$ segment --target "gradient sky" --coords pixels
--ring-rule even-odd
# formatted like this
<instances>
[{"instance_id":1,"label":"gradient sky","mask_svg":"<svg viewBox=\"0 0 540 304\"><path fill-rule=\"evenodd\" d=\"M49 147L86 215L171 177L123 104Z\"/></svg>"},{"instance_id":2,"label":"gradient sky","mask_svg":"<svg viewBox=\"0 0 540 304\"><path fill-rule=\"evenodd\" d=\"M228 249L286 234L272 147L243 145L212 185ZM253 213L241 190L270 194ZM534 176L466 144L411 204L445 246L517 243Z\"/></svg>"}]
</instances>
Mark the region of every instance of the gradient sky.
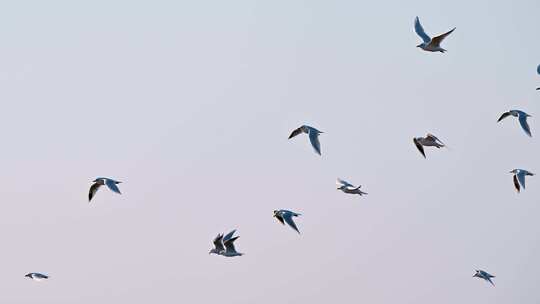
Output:
<instances>
[{"instance_id":1,"label":"gradient sky","mask_svg":"<svg viewBox=\"0 0 540 304\"><path fill-rule=\"evenodd\" d=\"M538 1L126 1L4 1L0 6L0 125L2 137L0 237L2 244L0 303L273 303L540 303L537 275L540 271L539 175L528 179L528 189L517 195L509 171L517 167L540 173L539 149L540 123L540 76L535 73L540 60ZM458 27L445 41L446 54L424 52L415 47L420 41L413 30L413 20L418 14L428 34L435 35ZM246 256L230 259L207 254L217 233L238 229L237 249ZM322 158L313 153L306 136L286 140L291 130L305 123L321 129ZM101 175L121 180L122 196L101 189L90 205L86 194L92 180ZM450 149L428 149L425 161L412 144L412 137L434 132ZM514 107L529 112L533 138L527 138L514 118L497 124L498 115ZM303 213L297 220L301 236L272 218L272 210L282 208ZM369 195L361 198L336 191L336 176L362 186ZM494 287L472 276L478 267L496 275ZM46 272L52 279L37 284L23 277L28 272Z\"/></svg>"}]
</instances>

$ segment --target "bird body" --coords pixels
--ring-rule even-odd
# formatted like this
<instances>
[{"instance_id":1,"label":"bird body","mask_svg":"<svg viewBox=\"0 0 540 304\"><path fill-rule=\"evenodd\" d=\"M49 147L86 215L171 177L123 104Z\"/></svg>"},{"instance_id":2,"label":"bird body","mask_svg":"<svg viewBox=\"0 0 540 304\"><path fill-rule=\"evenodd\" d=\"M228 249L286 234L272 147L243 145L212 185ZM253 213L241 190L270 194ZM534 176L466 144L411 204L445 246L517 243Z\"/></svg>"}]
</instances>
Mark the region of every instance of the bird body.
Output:
<instances>
[{"instance_id":1,"label":"bird body","mask_svg":"<svg viewBox=\"0 0 540 304\"><path fill-rule=\"evenodd\" d=\"M302 125L302 126L292 131L292 132L288 138L289 139L290 139L302 133L307 133L311 144L313 148L317 154L321 155L321 151L319 138L319 134L324 133L314 128L306 125Z\"/></svg>"},{"instance_id":2,"label":"bird body","mask_svg":"<svg viewBox=\"0 0 540 304\"><path fill-rule=\"evenodd\" d=\"M361 196L367 194L367 193L360 190L361 186L360 185L358 186L357 187L351 184L346 181L339 178L338 178L336 183L338 187L337 190L340 190L345 193L350 194L357 194Z\"/></svg>"},{"instance_id":3,"label":"bird body","mask_svg":"<svg viewBox=\"0 0 540 304\"><path fill-rule=\"evenodd\" d=\"M430 147L434 147L438 148L445 147L445 144L432 134L428 133L425 137L417 137L413 138L413 141L415 145L424 158L426 158L425 152L423 147L425 146Z\"/></svg>"},{"instance_id":4,"label":"bird body","mask_svg":"<svg viewBox=\"0 0 540 304\"><path fill-rule=\"evenodd\" d=\"M112 191L116 193L121 194L121 193L117 185L118 184L122 182L118 181L109 178L99 177L92 182L95 183L90 187L89 194L89 203L101 186L106 185Z\"/></svg>"},{"instance_id":5,"label":"bird body","mask_svg":"<svg viewBox=\"0 0 540 304\"><path fill-rule=\"evenodd\" d=\"M492 278L496 277L482 270L476 270L476 272L473 276L473 277L477 277L485 280L492 284L494 287L494 284L491 279Z\"/></svg>"},{"instance_id":6,"label":"bird body","mask_svg":"<svg viewBox=\"0 0 540 304\"><path fill-rule=\"evenodd\" d=\"M499 122L505 118L510 116L517 117L520 124L525 133L530 137L532 137L532 136L529 125L528 126L527 118L532 116L521 110L510 110L510 111L503 113L497 121L498 122Z\"/></svg>"},{"instance_id":7,"label":"bird body","mask_svg":"<svg viewBox=\"0 0 540 304\"><path fill-rule=\"evenodd\" d=\"M280 210L275 210L273 211L274 215L273 215L277 220L283 224L287 223L287 225L291 227L293 229L298 233L300 233L298 228L293 219L293 217L297 217L302 214L297 213L287 210L282 209Z\"/></svg>"},{"instance_id":8,"label":"bird body","mask_svg":"<svg viewBox=\"0 0 540 304\"><path fill-rule=\"evenodd\" d=\"M49 276L39 273L29 273L24 276L27 277L35 281L41 281L45 280L49 278Z\"/></svg>"},{"instance_id":9,"label":"bird body","mask_svg":"<svg viewBox=\"0 0 540 304\"><path fill-rule=\"evenodd\" d=\"M451 30L445 33L438 36L432 38L428 35L427 35L420 22L418 17L416 17L414 26L416 34L424 41L418 45L422 50L432 52L439 52L443 53L447 51L440 46L441 42L456 29L455 27Z\"/></svg>"}]
</instances>

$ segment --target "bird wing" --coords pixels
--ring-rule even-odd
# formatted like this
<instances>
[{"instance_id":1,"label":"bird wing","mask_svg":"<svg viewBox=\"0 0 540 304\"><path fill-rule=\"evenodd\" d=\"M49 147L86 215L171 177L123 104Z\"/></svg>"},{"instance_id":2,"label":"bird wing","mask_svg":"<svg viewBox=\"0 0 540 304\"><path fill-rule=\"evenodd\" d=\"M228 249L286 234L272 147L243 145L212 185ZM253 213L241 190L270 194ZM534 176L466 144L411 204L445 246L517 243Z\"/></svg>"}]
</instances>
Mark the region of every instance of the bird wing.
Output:
<instances>
[{"instance_id":1,"label":"bird wing","mask_svg":"<svg viewBox=\"0 0 540 304\"><path fill-rule=\"evenodd\" d=\"M521 186L521 187L525 189L526 188L525 183L525 172L523 171L521 171L517 174L516 175L518 180Z\"/></svg>"},{"instance_id":2,"label":"bird wing","mask_svg":"<svg viewBox=\"0 0 540 304\"><path fill-rule=\"evenodd\" d=\"M275 216L277 220L283 224L283 225L285 224L282 216L278 214L275 215Z\"/></svg>"},{"instance_id":3,"label":"bird wing","mask_svg":"<svg viewBox=\"0 0 540 304\"><path fill-rule=\"evenodd\" d=\"M339 178L337 178L337 185L339 185L347 187L353 187L354 189L354 186L346 181Z\"/></svg>"},{"instance_id":4,"label":"bird wing","mask_svg":"<svg viewBox=\"0 0 540 304\"><path fill-rule=\"evenodd\" d=\"M428 133L426 137L431 140L435 142L439 142L437 143L444 145L442 146L446 145L439 139L434 135L429 133Z\"/></svg>"},{"instance_id":5,"label":"bird wing","mask_svg":"<svg viewBox=\"0 0 540 304\"><path fill-rule=\"evenodd\" d=\"M527 120L527 116L525 115L519 115L519 121L522 128L528 136L532 137L532 136L529 125L528 126Z\"/></svg>"},{"instance_id":6,"label":"bird wing","mask_svg":"<svg viewBox=\"0 0 540 304\"><path fill-rule=\"evenodd\" d=\"M319 136L319 132L318 131L310 130L309 134L309 138L312 145L317 154L321 155L321 151L320 144L318 136Z\"/></svg>"},{"instance_id":7,"label":"bird wing","mask_svg":"<svg viewBox=\"0 0 540 304\"><path fill-rule=\"evenodd\" d=\"M224 242L224 245L226 249L226 252L232 253L236 253L237 252L234 246L234 241L239 238L238 236L229 239Z\"/></svg>"},{"instance_id":8,"label":"bird wing","mask_svg":"<svg viewBox=\"0 0 540 304\"><path fill-rule=\"evenodd\" d=\"M514 185L518 193L520 192L520 185L518 181L517 176L518 175L514 174L513 179Z\"/></svg>"},{"instance_id":9,"label":"bird wing","mask_svg":"<svg viewBox=\"0 0 540 304\"><path fill-rule=\"evenodd\" d=\"M110 179L106 179L105 182L105 183L110 190L119 194L121 194L120 190L119 189L116 184L116 181Z\"/></svg>"},{"instance_id":10,"label":"bird wing","mask_svg":"<svg viewBox=\"0 0 540 304\"><path fill-rule=\"evenodd\" d=\"M433 44L435 46L440 46L440 43L457 28L453 28L453 29L445 33L438 36L432 38L431 40L431 44Z\"/></svg>"},{"instance_id":11,"label":"bird wing","mask_svg":"<svg viewBox=\"0 0 540 304\"><path fill-rule=\"evenodd\" d=\"M413 141L415 145L420 152L423 156L425 159L426 157L425 152L423 147L416 138L413 138Z\"/></svg>"},{"instance_id":12,"label":"bird wing","mask_svg":"<svg viewBox=\"0 0 540 304\"><path fill-rule=\"evenodd\" d=\"M222 239L223 241L223 236L222 234L218 234L216 238L214 239L213 243L215 247L215 248L218 252L224 250L223 244Z\"/></svg>"},{"instance_id":13,"label":"bird wing","mask_svg":"<svg viewBox=\"0 0 540 304\"><path fill-rule=\"evenodd\" d=\"M431 40L431 38L427 35L422 26L419 20L418 15L415 19L415 25L414 23L415 31L419 37L420 36L422 40L426 43L429 43Z\"/></svg>"},{"instance_id":14,"label":"bird wing","mask_svg":"<svg viewBox=\"0 0 540 304\"><path fill-rule=\"evenodd\" d=\"M92 185L89 190L89 203L95 195L101 185L97 183L96 183L92 184Z\"/></svg>"},{"instance_id":15,"label":"bird wing","mask_svg":"<svg viewBox=\"0 0 540 304\"><path fill-rule=\"evenodd\" d=\"M292 131L293 132L289 135L288 139L290 139L302 133L302 127L300 127L296 129Z\"/></svg>"},{"instance_id":16,"label":"bird wing","mask_svg":"<svg viewBox=\"0 0 540 304\"><path fill-rule=\"evenodd\" d=\"M494 286L495 286L491 279L489 275L485 277L486 280Z\"/></svg>"},{"instance_id":17,"label":"bird wing","mask_svg":"<svg viewBox=\"0 0 540 304\"><path fill-rule=\"evenodd\" d=\"M223 242L225 242L231 239L236 231L236 229L230 232L226 235L223 238Z\"/></svg>"},{"instance_id":18,"label":"bird wing","mask_svg":"<svg viewBox=\"0 0 540 304\"><path fill-rule=\"evenodd\" d=\"M283 217L286 223L292 228L299 233L300 233L293 219L292 220L293 214L292 212L288 212L283 215Z\"/></svg>"},{"instance_id":19,"label":"bird wing","mask_svg":"<svg viewBox=\"0 0 540 304\"><path fill-rule=\"evenodd\" d=\"M503 113L497 121L498 122L499 122L505 118L511 115L510 112L507 112Z\"/></svg>"}]
</instances>

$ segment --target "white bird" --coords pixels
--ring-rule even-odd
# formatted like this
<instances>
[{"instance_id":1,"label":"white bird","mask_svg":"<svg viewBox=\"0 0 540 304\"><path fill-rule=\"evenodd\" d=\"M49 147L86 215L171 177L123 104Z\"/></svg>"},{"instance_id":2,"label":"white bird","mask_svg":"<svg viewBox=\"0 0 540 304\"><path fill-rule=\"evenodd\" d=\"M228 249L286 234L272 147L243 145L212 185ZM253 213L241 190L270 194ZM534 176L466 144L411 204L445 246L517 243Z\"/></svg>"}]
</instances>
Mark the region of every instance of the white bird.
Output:
<instances>
[{"instance_id":1,"label":"white bird","mask_svg":"<svg viewBox=\"0 0 540 304\"><path fill-rule=\"evenodd\" d=\"M103 185L107 185L108 188L115 193L122 194L117 186L117 184L121 183L120 181L116 181L112 179L100 177L94 180L92 186L90 187L89 194L89 203L95 195L99 188Z\"/></svg>"},{"instance_id":2,"label":"white bird","mask_svg":"<svg viewBox=\"0 0 540 304\"><path fill-rule=\"evenodd\" d=\"M27 277L35 281L42 281L49 278L49 276L39 273L29 273L24 276Z\"/></svg>"},{"instance_id":3,"label":"white bird","mask_svg":"<svg viewBox=\"0 0 540 304\"><path fill-rule=\"evenodd\" d=\"M482 270L476 270L476 273L472 276L475 277L481 278L491 283L494 287L494 284L491 279L492 278L496 277Z\"/></svg>"},{"instance_id":4,"label":"white bird","mask_svg":"<svg viewBox=\"0 0 540 304\"><path fill-rule=\"evenodd\" d=\"M288 138L290 139L302 133L304 133L308 134L311 144L317 154L321 155L321 151L319 139L319 134L324 133L312 127L306 125L302 125L302 126L298 128L293 131L292 132Z\"/></svg>"},{"instance_id":5,"label":"white bird","mask_svg":"<svg viewBox=\"0 0 540 304\"><path fill-rule=\"evenodd\" d=\"M519 110L510 110L510 111L503 113L500 117L497 122L499 122L505 118L509 116L512 116L517 117L522 128L528 136L532 137L531 131L527 121L527 117L532 117L532 116L523 111Z\"/></svg>"},{"instance_id":6,"label":"white bird","mask_svg":"<svg viewBox=\"0 0 540 304\"><path fill-rule=\"evenodd\" d=\"M241 256L244 254L237 252L234 246L234 241L240 237L233 237L236 230L234 230L229 233L223 237L223 234L218 234L218 236L214 239L213 243L215 248L211 249L209 253L210 254L214 253L215 254L224 256L228 257Z\"/></svg>"},{"instance_id":7,"label":"white bird","mask_svg":"<svg viewBox=\"0 0 540 304\"><path fill-rule=\"evenodd\" d=\"M288 210L284 210L282 209L280 210L275 210L273 211L274 215L273 215L277 220L283 224L287 223L288 225L298 233L300 233L292 217L296 217L302 214L299 214Z\"/></svg>"},{"instance_id":8,"label":"white bird","mask_svg":"<svg viewBox=\"0 0 540 304\"><path fill-rule=\"evenodd\" d=\"M413 141L415 145L422 155L426 158L425 152L423 147L426 146L433 146L437 148L445 147L445 144L432 134L428 133L425 137L417 137L413 138Z\"/></svg>"},{"instance_id":9,"label":"white bird","mask_svg":"<svg viewBox=\"0 0 540 304\"><path fill-rule=\"evenodd\" d=\"M534 176L534 173L532 173L526 170L522 169L515 169L511 171L510 172L510 173L514 173L513 178L514 185L518 193L519 191L520 193L520 185L523 189L527 188L525 186L525 177L528 176Z\"/></svg>"},{"instance_id":10,"label":"white bird","mask_svg":"<svg viewBox=\"0 0 540 304\"><path fill-rule=\"evenodd\" d=\"M357 194L361 196L366 194L368 194L360 190L361 186L360 185L357 187L351 184L346 181L339 178L338 178L336 182L337 186L338 186L337 190L340 190L345 193L350 194Z\"/></svg>"},{"instance_id":11,"label":"white bird","mask_svg":"<svg viewBox=\"0 0 540 304\"><path fill-rule=\"evenodd\" d=\"M439 52L444 53L446 50L440 47L441 42L450 34L456 29L455 27L451 30L445 33L438 36L432 38L427 35L420 23L418 16L415 19L415 25L414 23L415 31L421 38L423 42L417 46L426 51L435 52Z\"/></svg>"}]
</instances>

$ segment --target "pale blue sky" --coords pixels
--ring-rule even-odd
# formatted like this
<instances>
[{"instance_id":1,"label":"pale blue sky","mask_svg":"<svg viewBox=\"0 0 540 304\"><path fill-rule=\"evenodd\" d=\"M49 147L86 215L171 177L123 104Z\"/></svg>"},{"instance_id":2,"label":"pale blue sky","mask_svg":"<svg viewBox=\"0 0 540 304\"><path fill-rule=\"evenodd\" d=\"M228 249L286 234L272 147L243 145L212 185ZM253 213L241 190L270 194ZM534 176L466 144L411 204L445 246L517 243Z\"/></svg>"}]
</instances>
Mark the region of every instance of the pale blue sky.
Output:
<instances>
[{"instance_id":1,"label":"pale blue sky","mask_svg":"<svg viewBox=\"0 0 540 304\"><path fill-rule=\"evenodd\" d=\"M529 178L527 190L516 195L509 170L520 167L539 173L540 99L540 76L535 73L540 60L538 1L286 1L6 1L0 5L0 126L2 137L0 237L2 244L0 303L270 303L539 303L536 274L540 272L539 176ZM417 14L428 33L434 35L458 27L445 41L446 54L426 53L415 47L420 41L412 29ZM237 249L247 255L233 260L207 254L215 234L238 228ZM305 123L321 129L322 158L314 154L305 137L286 140L291 130ZM432 131L451 147L451 151L428 149L425 161L412 144L412 138ZM121 180L122 196L100 190L91 205L86 202L91 181L100 175ZM513 118L497 124L500 113L515 107L529 112L533 138L527 138ZM297 211L300 236L272 218L272 210L282 208ZM339 176L362 186L369 195L361 198L336 191L334 181ZM496 275L495 288L471 276L478 267ZM49 274L52 279L39 285L23 276L35 271Z\"/></svg>"}]
</instances>

